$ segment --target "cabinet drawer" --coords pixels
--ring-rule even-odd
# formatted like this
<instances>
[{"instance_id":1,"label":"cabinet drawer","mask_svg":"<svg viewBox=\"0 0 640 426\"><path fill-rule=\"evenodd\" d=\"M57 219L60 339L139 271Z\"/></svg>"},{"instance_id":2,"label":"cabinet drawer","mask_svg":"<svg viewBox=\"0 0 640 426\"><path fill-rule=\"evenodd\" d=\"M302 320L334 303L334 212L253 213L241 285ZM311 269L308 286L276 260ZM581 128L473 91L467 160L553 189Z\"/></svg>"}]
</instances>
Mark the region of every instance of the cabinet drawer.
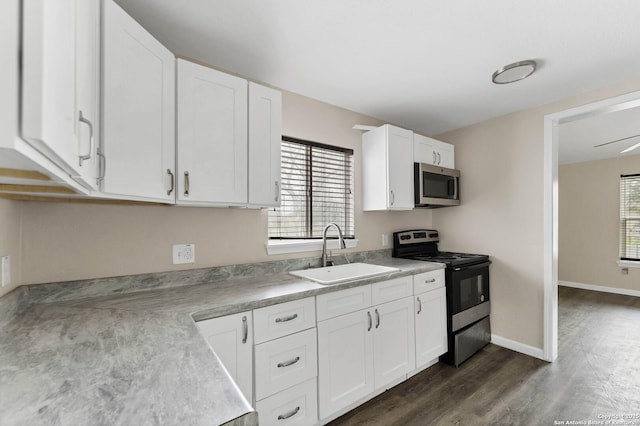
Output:
<instances>
[{"instance_id":1,"label":"cabinet drawer","mask_svg":"<svg viewBox=\"0 0 640 426\"><path fill-rule=\"evenodd\" d=\"M274 305L254 310L254 335L255 343L257 344L278 338L304 330L315 327L315 302L313 297L303 299Z\"/></svg>"},{"instance_id":2,"label":"cabinet drawer","mask_svg":"<svg viewBox=\"0 0 640 426\"><path fill-rule=\"evenodd\" d=\"M320 321L359 310L370 307L372 299L371 294L371 285L365 285L320 295L316 297L317 309L317 320Z\"/></svg>"},{"instance_id":3,"label":"cabinet drawer","mask_svg":"<svg viewBox=\"0 0 640 426\"><path fill-rule=\"evenodd\" d=\"M372 284L372 304L375 305L411 296L413 295L413 281L411 276L408 276Z\"/></svg>"},{"instance_id":4,"label":"cabinet drawer","mask_svg":"<svg viewBox=\"0 0 640 426\"><path fill-rule=\"evenodd\" d=\"M316 377L305 382L287 389L256 403L256 410L258 411L260 424L261 426L282 425L309 426L317 424L317 396Z\"/></svg>"},{"instance_id":5,"label":"cabinet drawer","mask_svg":"<svg viewBox=\"0 0 640 426\"><path fill-rule=\"evenodd\" d=\"M445 272L443 268L436 270L414 275L413 279L414 283L414 294L419 294L424 292L433 290L445 286Z\"/></svg>"},{"instance_id":6,"label":"cabinet drawer","mask_svg":"<svg viewBox=\"0 0 640 426\"><path fill-rule=\"evenodd\" d=\"M316 328L257 345L255 349L255 386L256 400L260 400L292 386L317 376L317 337Z\"/></svg>"}]
</instances>

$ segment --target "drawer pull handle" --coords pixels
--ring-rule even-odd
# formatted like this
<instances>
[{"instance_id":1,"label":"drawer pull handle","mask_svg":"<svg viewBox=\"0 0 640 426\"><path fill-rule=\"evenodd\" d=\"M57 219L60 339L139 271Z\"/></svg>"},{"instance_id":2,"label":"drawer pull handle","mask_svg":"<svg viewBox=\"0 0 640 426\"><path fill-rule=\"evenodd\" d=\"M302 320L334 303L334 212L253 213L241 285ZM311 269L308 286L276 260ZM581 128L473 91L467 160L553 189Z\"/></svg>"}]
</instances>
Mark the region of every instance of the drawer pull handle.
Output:
<instances>
[{"instance_id":1,"label":"drawer pull handle","mask_svg":"<svg viewBox=\"0 0 640 426\"><path fill-rule=\"evenodd\" d=\"M296 358L283 362L277 364L277 367L280 368L287 367L296 363L300 360L300 357L298 355Z\"/></svg>"},{"instance_id":2,"label":"drawer pull handle","mask_svg":"<svg viewBox=\"0 0 640 426\"><path fill-rule=\"evenodd\" d=\"M294 314L286 317L282 317L276 318L275 322L278 323L280 323L290 321L295 319L298 318L298 314Z\"/></svg>"},{"instance_id":3,"label":"drawer pull handle","mask_svg":"<svg viewBox=\"0 0 640 426\"><path fill-rule=\"evenodd\" d=\"M297 406L295 409L289 412L278 416L278 420L284 420L289 418L293 416L299 412L300 408L300 406Z\"/></svg>"},{"instance_id":4,"label":"drawer pull handle","mask_svg":"<svg viewBox=\"0 0 640 426\"><path fill-rule=\"evenodd\" d=\"M418 307L418 309L417 314L419 315L421 313L422 309L422 303L420 297L417 297Z\"/></svg>"},{"instance_id":5,"label":"drawer pull handle","mask_svg":"<svg viewBox=\"0 0 640 426\"><path fill-rule=\"evenodd\" d=\"M248 337L248 328L247 317L243 315L242 320L243 334L242 343L245 344L246 344Z\"/></svg>"},{"instance_id":6,"label":"drawer pull handle","mask_svg":"<svg viewBox=\"0 0 640 426\"><path fill-rule=\"evenodd\" d=\"M432 279L425 280L425 283L432 283L436 282L436 279L434 278L430 278Z\"/></svg>"}]
</instances>

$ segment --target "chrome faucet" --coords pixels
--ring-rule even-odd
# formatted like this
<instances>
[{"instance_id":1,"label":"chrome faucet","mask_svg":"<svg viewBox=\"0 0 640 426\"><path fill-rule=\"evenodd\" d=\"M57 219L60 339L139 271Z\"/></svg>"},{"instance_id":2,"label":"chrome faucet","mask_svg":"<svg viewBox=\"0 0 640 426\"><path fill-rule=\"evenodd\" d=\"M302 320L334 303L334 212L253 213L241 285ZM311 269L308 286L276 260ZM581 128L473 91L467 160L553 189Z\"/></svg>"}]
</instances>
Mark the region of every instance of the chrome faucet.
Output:
<instances>
[{"instance_id":1,"label":"chrome faucet","mask_svg":"<svg viewBox=\"0 0 640 426\"><path fill-rule=\"evenodd\" d=\"M334 263L328 259L326 246L327 238L327 230L332 226L336 228L338 232L338 236L339 244L342 249L346 248L346 244L340 227L335 223L329 223L324 227L323 234L323 238L322 261L322 267L326 267L328 263Z\"/></svg>"}]
</instances>

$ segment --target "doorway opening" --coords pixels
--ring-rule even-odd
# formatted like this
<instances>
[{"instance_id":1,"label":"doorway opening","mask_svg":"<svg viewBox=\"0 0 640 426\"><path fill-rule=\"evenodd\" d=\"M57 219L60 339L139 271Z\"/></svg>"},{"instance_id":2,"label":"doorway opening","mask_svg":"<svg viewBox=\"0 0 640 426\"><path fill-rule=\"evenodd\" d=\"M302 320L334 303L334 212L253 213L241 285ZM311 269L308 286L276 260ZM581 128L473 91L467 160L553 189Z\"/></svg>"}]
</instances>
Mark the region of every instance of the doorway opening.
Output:
<instances>
[{"instance_id":1,"label":"doorway opening","mask_svg":"<svg viewBox=\"0 0 640 426\"><path fill-rule=\"evenodd\" d=\"M547 115L544 119L544 204L544 233L543 248L544 278L544 326L543 356L545 360L551 362L555 361L558 355L558 187L559 145L560 141L559 130L559 125L599 115L621 111L640 106L640 91L639 91Z\"/></svg>"}]
</instances>

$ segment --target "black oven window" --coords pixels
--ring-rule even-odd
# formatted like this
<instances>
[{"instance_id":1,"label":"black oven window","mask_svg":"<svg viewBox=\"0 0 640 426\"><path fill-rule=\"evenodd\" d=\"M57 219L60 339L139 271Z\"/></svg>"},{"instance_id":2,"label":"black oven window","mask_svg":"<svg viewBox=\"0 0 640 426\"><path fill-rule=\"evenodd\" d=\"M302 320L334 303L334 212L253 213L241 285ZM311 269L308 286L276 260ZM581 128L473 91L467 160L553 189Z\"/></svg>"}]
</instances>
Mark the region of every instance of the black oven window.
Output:
<instances>
[{"instance_id":1,"label":"black oven window","mask_svg":"<svg viewBox=\"0 0 640 426\"><path fill-rule=\"evenodd\" d=\"M460 282L460 311L467 309L484 302L484 292L483 275L477 275L472 277L463 279Z\"/></svg>"}]
</instances>

